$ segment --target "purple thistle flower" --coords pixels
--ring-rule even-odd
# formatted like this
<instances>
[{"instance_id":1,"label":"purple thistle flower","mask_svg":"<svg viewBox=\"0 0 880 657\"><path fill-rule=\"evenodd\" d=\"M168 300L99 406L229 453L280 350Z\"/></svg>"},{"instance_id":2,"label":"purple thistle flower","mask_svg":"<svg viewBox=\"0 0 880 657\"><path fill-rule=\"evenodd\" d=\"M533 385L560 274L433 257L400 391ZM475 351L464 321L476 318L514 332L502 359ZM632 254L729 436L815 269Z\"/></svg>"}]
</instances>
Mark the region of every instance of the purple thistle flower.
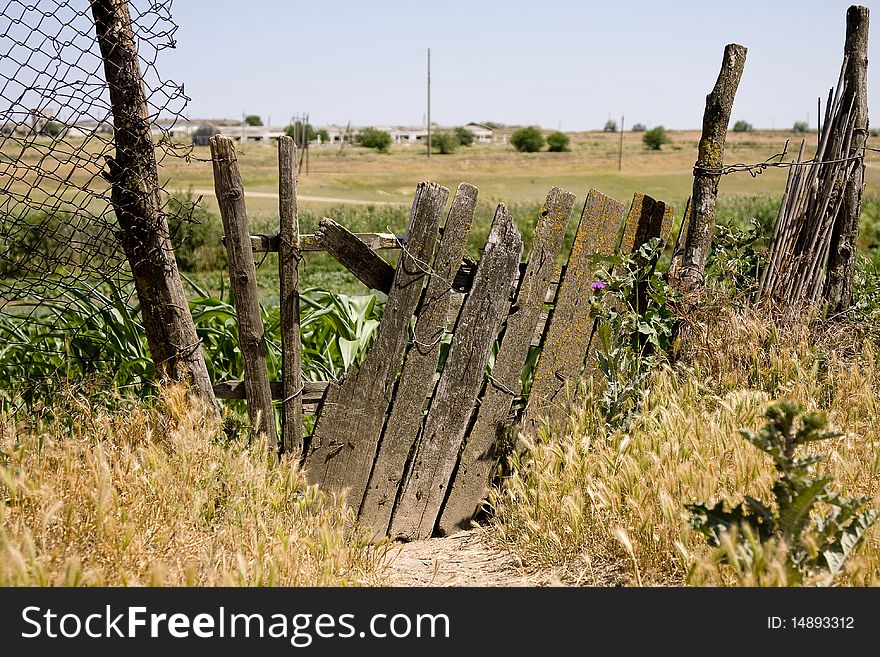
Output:
<instances>
[{"instance_id":1,"label":"purple thistle flower","mask_svg":"<svg viewBox=\"0 0 880 657\"><path fill-rule=\"evenodd\" d=\"M591 283L590 287L594 290L598 290L605 289L607 284L601 281L596 281Z\"/></svg>"}]
</instances>

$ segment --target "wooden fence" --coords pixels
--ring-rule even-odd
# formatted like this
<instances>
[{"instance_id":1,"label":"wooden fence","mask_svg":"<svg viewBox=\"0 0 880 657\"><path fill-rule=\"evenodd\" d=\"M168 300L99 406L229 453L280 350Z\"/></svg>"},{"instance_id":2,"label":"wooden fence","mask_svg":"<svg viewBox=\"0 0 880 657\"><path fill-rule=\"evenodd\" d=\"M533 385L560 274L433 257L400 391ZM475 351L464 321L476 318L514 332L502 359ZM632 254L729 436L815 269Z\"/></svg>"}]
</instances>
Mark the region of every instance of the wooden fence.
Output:
<instances>
[{"instance_id":1,"label":"wooden fence","mask_svg":"<svg viewBox=\"0 0 880 657\"><path fill-rule=\"evenodd\" d=\"M278 236L250 236L233 142L219 135L211 140L215 185L225 229L231 280L239 321L246 380L217 383L213 390L221 398L247 398L251 419L271 437L276 433L271 399L282 400L282 450L300 452L309 480L330 491L346 491L348 503L357 511L359 523L379 538L388 535L412 540L467 528L484 499L501 456L500 445L509 444L519 432L533 436L543 421L568 415L567 394L593 360L595 324L590 312L594 273L601 258L634 251L651 238L669 236L674 208L637 193L629 208L596 190L589 191L567 256L562 250L576 195L554 187L548 194L537 221L530 254L523 264L523 240L507 208L498 205L478 264L464 256L472 226L479 190L465 182L459 185L443 220L450 190L430 181L418 184L406 235L354 234L330 219L323 219L314 235L300 235L296 218L295 157L289 137L279 145L281 224ZM335 381L301 383L298 325L297 264L303 251L324 250L369 287L388 295L376 338L360 366ZM268 381L264 339L257 301L253 252L279 251L280 259L283 381ZM521 376L531 347L540 347L528 398L523 398ZM312 436L302 436L302 413L316 415ZM396 268L375 252L381 249L400 249ZM441 368L441 339L450 333L452 342Z\"/></svg>"}]
</instances>

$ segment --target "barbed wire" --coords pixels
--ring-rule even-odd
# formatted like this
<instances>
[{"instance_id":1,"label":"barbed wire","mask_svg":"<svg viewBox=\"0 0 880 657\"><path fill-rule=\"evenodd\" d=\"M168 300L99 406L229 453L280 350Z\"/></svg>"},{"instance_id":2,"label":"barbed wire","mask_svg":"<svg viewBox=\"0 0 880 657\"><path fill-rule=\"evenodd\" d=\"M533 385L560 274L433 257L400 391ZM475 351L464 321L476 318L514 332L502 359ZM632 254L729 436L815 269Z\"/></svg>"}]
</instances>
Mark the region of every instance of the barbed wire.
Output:
<instances>
[{"instance_id":1,"label":"barbed wire","mask_svg":"<svg viewBox=\"0 0 880 657\"><path fill-rule=\"evenodd\" d=\"M719 168L705 167L694 164L693 175L720 176L736 173L747 172L754 178L770 168L782 168L805 167L847 162L859 160L863 160L865 156L865 151L880 152L880 149L866 146L861 149L861 153L849 157L830 160L818 160L814 158L801 161L781 161L788 154L788 139L782 152L775 154L764 161L752 164L740 163L731 164Z\"/></svg>"}]
</instances>

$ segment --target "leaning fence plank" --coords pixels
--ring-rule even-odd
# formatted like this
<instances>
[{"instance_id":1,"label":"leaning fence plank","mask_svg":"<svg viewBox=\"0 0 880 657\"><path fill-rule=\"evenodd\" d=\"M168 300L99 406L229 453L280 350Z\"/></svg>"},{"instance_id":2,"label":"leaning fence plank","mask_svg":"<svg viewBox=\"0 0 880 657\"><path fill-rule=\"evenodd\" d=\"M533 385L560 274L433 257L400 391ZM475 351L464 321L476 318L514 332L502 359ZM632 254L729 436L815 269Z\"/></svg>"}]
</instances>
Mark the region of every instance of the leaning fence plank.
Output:
<instances>
[{"instance_id":1,"label":"leaning fence plank","mask_svg":"<svg viewBox=\"0 0 880 657\"><path fill-rule=\"evenodd\" d=\"M395 509L390 528L390 535L414 539L426 538L432 534L462 442L468 427L476 399L485 379L485 369L500 327L510 308L510 298L505 292L516 279L522 248L522 238L505 207L499 204L472 288L462 308L451 347L440 379L408 474L402 486L400 499Z\"/></svg>"},{"instance_id":2,"label":"leaning fence plank","mask_svg":"<svg viewBox=\"0 0 880 657\"><path fill-rule=\"evenodd\" d=\"M245 386L243 381L233 380L216 383L212 388L216 396L221 399L246 399L247 397ZM306 381L302 383L302 396L304 402L316 402L322 399L325 391L331 382L325 381ZM283 399L282 381L270 381L270 387L273 399Z\"/></svg>"},{"instance_id":3,"label":"leaning fence plank","mask_svg":"<svg viewBox=\"0 0 880 657\"><path fill-rule=\"evenodd\" d=\"M323 249L353 274L369 288L381 291L387 294L391 289L395 271L391 265L379 256L368 246L355 235L333 220L325 217L320 221L316 234Z\"/></svg>"},{"instance_id":4,"label":"leaning fence plank","mask_svg":"<svg viewBox=\"0 0 880 657\"><path fill-rule=\"evenodd\" d=\"M266 344L260 309L254 261L251 248L243 186L235 151L235 141L220 134L210 140L216 196L225 232L231 285L234 297L239 331L239 344L243 360L249 419L260 433L264 433L273 446L276 441L276 428L266 361Z\"/></svg>"},{"instance_id":5,"label":"leaning fence plank","mask_svg":"<svg viewBox=\"0 0 880 657\"><path fill-rule=\"evenodd\" d=\"M462 259L476 208L478 189L464 182L458 188L447 218L429 282L419 309L413 333L413 345L407 353L396 392L358 520L362 526L372 528L375 539L386 535L398 488L404 473L407 460L418 436L427 400L433 387L441 350L440 340L454 321L449 312L453 295L451 281Z\"/></svg>"},{"instance_id":6,"label":"leaning fence plank","mask_svg":"<svg viewBox=\"0 0 880 657\"><path fill-rule=\"evenodd\" d=\"M595 265L593 255L609 256L614 253L624 206L617 201L595 190L591 190L587 197L566 268L558 289L555 306L533 377L529 398L524 414L523 431L527 436L534 436L543 418L559 407L566 383L575 383L580 375L591 337L593 321L590 315L591 284Z\"/></svg>"},{"instance_id":7,"label":"leaning fence plank","mask_svg":"<svg viewBox=\"0 0 880 657\"><path fill-rule=\"evenodd\" d=\"M484 385L484 391L474 424L467 437L438 525L441 534L447 535L461 529L467 528L485 494L499 460L498 441L510 427L508 418L514 397L521 392L521 376L535 328L540 319L551 280L556 274L558 260L576 196L554 186L549 192L536 227L529 261L507 319L504 333L490 377Z\"/></svg>"},{"instance_id":8,"label":"leaning fence plank","mask_svg":"<svg viewBox=\"0 0 880 657\"><path fill-rule=\"evenodd\" d=\"M410 321L421 297L422 288L437 245L439 219L450 191L437 183L419 183L413 205L406 251L402 251L375 342L363 362L359 371L348 371L340 381L328 386L322 411L317 420L305 464L310 483L321 484L325 489L340 492L348 488L348 502L355 510L360 507L374 460L386 412L392 397L394 386L410 336Z\"/></svg>"},{"instance_id":9,"label":"leaning fence plank","mask_svg":"<svg viewBox=\"0 0 880 657\"><path fill-rule=\"evenodd\" d=\"M280 229L279 236L280 326L282 350L282 364L281 379L283 396L281 404L282 416L282 429L281 452L301 456L303 444L303 416L300 323L299 313L300 309L298 267L300 258L299 243L299 227L296 192L296 147L292 138L283 135L278 142L279 174L279 201Z\"/></svg>"},{"instance_id":10,"label":"leaning fence plank","mask_svg":"<svg viewBox=\"0 0 880 657\"><path fill-rule=\"evenodd\" d=\"M388 233L353 233L357 238L373 250L396 250L405 244L405 236ZM255 253L278 252L280 241L280 235L258 234L251 236L252 249ZM319 236L314 234L300 234L299 239L299 250L303 252L322 251L324 250Z\"/></svg>"}]
</instances>

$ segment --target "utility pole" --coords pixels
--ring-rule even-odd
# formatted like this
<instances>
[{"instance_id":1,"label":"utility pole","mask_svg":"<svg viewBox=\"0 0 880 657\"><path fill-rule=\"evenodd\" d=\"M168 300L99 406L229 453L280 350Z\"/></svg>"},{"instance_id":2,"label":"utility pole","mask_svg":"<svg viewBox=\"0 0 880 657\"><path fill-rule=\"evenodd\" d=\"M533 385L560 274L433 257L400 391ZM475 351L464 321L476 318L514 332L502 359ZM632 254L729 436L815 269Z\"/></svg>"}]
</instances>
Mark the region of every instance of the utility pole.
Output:
<instances>
[{"instance_id":1,"label":"utility pole","mask_svg":"<svg viewBox=\"0 0 880 657\"><path fill-rule=\"evenodd\" d=\"M622 169L622 163L623 143L624 121L624 117L622 114L621 118L620 127L619 156L618 169L620 172Z\"/></svg>"},{"instance_id":2,"label":"utility pole","mask_svg":"<svg viewBox=\"0 0 880 657\"><path fill-rule=\"evenodd\" d=\"M428 48L427 53L427 157L430 158L432 148L431 139L431 129L430 98L430 84L431 80L430 73L430 48Z\"/></svg>"}]
</instances>

